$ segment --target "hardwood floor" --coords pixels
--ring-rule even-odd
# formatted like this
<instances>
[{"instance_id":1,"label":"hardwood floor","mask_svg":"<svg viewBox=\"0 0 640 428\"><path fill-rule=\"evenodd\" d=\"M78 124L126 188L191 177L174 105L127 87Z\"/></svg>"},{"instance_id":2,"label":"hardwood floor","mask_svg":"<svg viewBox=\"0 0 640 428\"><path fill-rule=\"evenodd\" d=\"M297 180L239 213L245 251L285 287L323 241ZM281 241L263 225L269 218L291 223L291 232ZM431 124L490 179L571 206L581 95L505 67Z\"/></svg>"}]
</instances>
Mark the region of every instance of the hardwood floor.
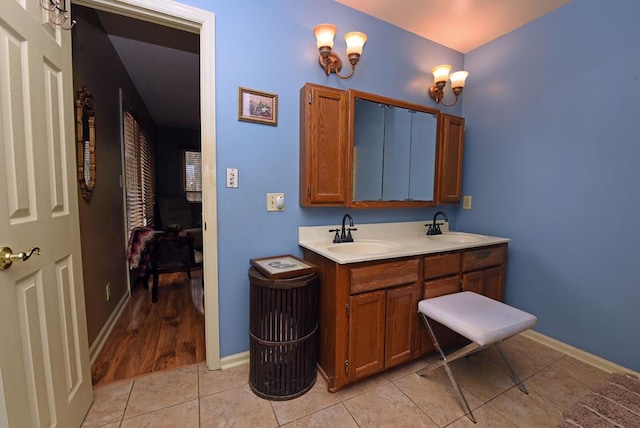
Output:
<instances>
[{"instance_id":1,"label":"hardwood floor","mask_svg":"<svg viewBox=\"0 0 640 428\"><path fill-rule=\"evenodd\" d=\"M133 377L152 372L205 361L204 311L203 306L202 269L191 273L191 280L185 273L165 274L159 276L158 302L153 305L149 291L141 286L135 288L97 359L92 368L92 380L95 385Z\"/></svg>"}]
</instances>

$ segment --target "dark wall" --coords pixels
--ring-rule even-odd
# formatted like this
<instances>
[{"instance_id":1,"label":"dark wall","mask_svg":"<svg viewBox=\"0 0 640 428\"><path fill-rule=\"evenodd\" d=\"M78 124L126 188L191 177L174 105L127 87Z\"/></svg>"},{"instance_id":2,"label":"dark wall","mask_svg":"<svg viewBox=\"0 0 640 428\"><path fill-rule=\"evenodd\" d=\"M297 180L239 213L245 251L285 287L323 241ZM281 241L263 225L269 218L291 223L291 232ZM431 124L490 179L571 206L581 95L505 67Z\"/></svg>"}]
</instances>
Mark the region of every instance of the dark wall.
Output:
<instances>
[{"instance_id":1,"label":"dark wall","mask_svg":"<svg viewBox=\"0 0 640 428\"><path fill-rule=\"evenodd\" d=\"M201 139L199 130L195 130L175 128L158 127L156 137L156 149L155 153L156 167L156 202L162 198L174 198L183 196L182 181L182 154L183 150L188 150L199 151L201 148ZM191 203L193 224L201 223L202 203Z\"/></svg>"},{"instance_id":2,"label":"dark wall","mask_svg":"<svg viewBox=\"0 0 640 428\"><path fill-rule=\"evenodd\" d=\"M125 108L132 108L150 131L155 133L147 111L93 10L74 5L77 23L73 30L73 71L74 87L85 86L93 92L96 121L96 182L92 199L88 202L79 197L79 210L85 295L89 344L93 343L122 298L127 292L127 271L126 267L127 239L125 231L123 195L121 185L121 142L120 123L122 115L120 107L120 90L122 89ZM106 300L106 286L109 282L111 289L111 300Z\"/></svg>"},{"instance_id":3,"label":"dark wall","mask_svg":"<svg viewBox=\"0 0 640 428\"><path fill-rule=\"evenodd\" d=\"M155 152L156 160L156 195L158 198L167 197L179 197L183 195L182 184L182 151L186 149L199 151L201 146L200 139L200 132L196 130L173 128L158 127L156 137L156 148Z\"/></svg>"}]
</instances>

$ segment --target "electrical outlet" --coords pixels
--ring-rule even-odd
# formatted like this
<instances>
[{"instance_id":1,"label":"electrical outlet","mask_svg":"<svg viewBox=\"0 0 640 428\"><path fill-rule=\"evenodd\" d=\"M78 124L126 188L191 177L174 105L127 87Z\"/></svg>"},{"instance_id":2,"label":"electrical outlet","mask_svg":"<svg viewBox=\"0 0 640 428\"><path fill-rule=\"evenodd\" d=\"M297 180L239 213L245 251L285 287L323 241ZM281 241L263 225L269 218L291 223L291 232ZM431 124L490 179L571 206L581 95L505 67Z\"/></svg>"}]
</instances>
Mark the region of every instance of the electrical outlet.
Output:
<instances>
[{"instance_id":1,"label":"electrical outlet","mask_svg":"<svg viewBox=\"0 0 640 428\"><path fill-rule=\"evenodd\" d=\"M111 284L109 283L107 283L105 288L106 294L106 300L107 302L110 301L111 297Z\"/></svg>"},{"instance_id":2,"label":"electrical outlet","mask_svg":"<svg viewBox=\"0 0 640 428\"><path fill-rule=\"evenodd\" d=\"M267 193L267 212L278 211L285 211L285 206L284 193Z\"/></svg>"},{"instance_id":3,"label":"electrical outlet","mask_svg":"<svg viewBox=\"0 0 640 428\"><path fill-rule=\"evenodd\" d=\"M472 196L468 195L464 196L463 197L463 201L462 208L466 210L470 210L472 207Z\"/></svg>"},{"instance_id":4,"label":"electrical outlet","mask_svg":"<svg viewBox=\"0 0 640 428\"><path fill-rule=\"evenodd\" d=\"M226 187L229 188L238 188L238 169L236 168L226 168Z\"/></svg>"}]
</instances>

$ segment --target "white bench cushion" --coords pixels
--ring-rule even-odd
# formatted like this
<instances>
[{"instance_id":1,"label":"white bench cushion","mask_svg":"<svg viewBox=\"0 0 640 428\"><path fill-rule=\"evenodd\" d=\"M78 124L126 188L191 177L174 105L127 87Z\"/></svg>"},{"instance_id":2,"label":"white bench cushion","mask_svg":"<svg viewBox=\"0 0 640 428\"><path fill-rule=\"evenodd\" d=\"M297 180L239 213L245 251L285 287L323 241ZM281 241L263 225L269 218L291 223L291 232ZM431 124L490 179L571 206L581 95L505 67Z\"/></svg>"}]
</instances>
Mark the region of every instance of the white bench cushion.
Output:
<instances>
[{"instance_id":1,"label":"white bench cushion","mask_svg":"<svg viewBox=\"0 0 640 428\"><path fill-rule=\"evenodd\" d=\"M446 326L476 343L482 346L494 343L519 333L532 327L537 323L537 318L533 315L482 295L468 291L421 300L418 304L418 310L430 318Z\"/></svg>"}]
</instances>

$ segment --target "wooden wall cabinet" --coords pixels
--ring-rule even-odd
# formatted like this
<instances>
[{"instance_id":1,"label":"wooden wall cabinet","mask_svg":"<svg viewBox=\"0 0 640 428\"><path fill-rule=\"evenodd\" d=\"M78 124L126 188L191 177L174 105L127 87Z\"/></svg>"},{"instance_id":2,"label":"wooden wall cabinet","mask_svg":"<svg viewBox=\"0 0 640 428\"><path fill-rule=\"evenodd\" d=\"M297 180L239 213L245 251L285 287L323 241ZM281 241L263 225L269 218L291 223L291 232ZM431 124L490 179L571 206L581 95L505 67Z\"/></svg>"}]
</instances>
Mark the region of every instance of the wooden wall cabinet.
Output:
<instances>
[{"instance_id":1,"label":"wooden wall cabinet","mask_svg":"<svg viewBox=\"0 0 640 428\"><path fill-rule=\"evenodd\" d=\"M420 299L471 289L502 301L507 244L489 246L428 255L341 265L303 248L304 258L318 266L320 278L319 307L319 342L318 369L328 384L328 389L334 392L353 382L435 351L432 342L417 313L417 304ZM450 344L460 340L459 336L442 326L437 326L437 334L444 344Z\"/></svg>"},{"instance_id":2,"label":"wooden wall cabinet","mask_svg":"<svg viewBox=\"0 0 640 428\"><path fill-rule=\"evenodd\" d=\"M464 131L465 119L460 117L440 113L439 120L438 155L438 162L436 182L436 186L437 204L459 203L461 200L463 155L464 139Z\"/></svg>"},{"instance_id":3,"label":"wooden wall cabinet","mask_svg":"<svg viewBox=\"0 0 640 428\"><path fill-rule=\"evenodd\" d=\"M346 205L347 175L347 95L345 91L307 83L300 91L300 190L299 200L301 206L342 206Z\"/></svg>"},{"instance_id":4,"label":"wooden wall cabinet","mask_svg":"<svg viewBox=\"0 0 640 428\"><path fill-rule=\"evenodd\" d=\"M355 97L365 97L364 93L351 90L347 91L308 83L300 90L300 175L299 202L300 206L339 206L359 208L425 207L438 204L459 203L461 198L463 142L464 142L464 119L421 106L421 111L438 115L436 151L434 166L435 184L433 200L375 200L355 201L353 192L354 170L353 114ZM391 99L370 94L366 94L369 99L383 103L393 103ZM409 108L412 104L396 100L396 104ZM423 183L428 187L430 183ZM406 167L415 170L419 169Z\"/></svg>"}]
</instances>

